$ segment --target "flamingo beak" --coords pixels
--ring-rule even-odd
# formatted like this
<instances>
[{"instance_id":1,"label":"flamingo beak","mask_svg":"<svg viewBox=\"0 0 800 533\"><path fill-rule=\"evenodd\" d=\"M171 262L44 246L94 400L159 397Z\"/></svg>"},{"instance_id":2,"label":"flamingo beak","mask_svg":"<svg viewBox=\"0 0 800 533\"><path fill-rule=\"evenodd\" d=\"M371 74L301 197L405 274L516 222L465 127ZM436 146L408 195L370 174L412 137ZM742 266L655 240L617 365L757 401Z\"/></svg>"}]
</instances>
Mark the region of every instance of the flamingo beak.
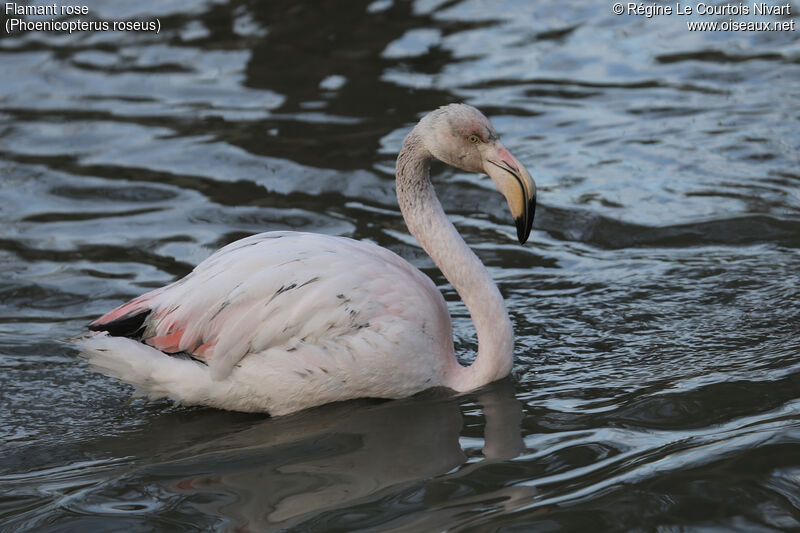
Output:
<instances>
[{"instance_id":1,"label":"flamingo beak","mask_svg":"<svg viewBox=\"0 0 800 533\"><path fill-rule=\"evenodd\" d=\"M488 144L483 154L483 164L484 172L490 177L497 188L505 197L516 225L519 242L523 244L527 241L532 228L536 205L536 188L534 180L526 169L503 145L499 140Z\"/></svg>"}]
</instances>

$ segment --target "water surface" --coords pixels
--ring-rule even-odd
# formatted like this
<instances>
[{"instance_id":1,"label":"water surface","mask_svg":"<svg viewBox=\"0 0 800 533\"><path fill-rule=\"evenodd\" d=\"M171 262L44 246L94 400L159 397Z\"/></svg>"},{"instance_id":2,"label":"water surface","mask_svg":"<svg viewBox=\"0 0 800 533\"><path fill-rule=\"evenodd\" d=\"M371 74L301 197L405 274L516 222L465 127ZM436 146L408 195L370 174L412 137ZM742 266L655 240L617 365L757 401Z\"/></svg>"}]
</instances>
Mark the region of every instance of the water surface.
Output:
<instances>
[{"instance_id":1,"label":"water surface","mask_svg":"<svg viewBox=\"0 0 800 533\"><path fill-rule=\"evenodd\" d=\"M0 298L0 528L11 531L232 530L662 530L780 531L800 528L800 116L800 43L797 32L687 32L685 18L614 16L609 3L570 1L545 6L522 1L354 1L323 6L303 1L114 2L89 2L92 17L103 20L160 19L161 33L0 34ZM470 362L477 349L468 314L451 287L407 233L393 196L393 161L403 137L422 113L456 100L474 104L490 116L512 152L529 167L539 186L539 206L530 243L520 248L508 210L488 179L435 165L433 176L445 209L497 280L515 324L517 344L513 378L461 397L434 392L398 402L356 401L279 418L129 400L131 388L89 371L62 340L81 331L88 321L139 293L179 278L221 245L259 231L293 229L371 240L402 255L433 278L451 305L458 356Z\"/></svg>"}]
</instances>

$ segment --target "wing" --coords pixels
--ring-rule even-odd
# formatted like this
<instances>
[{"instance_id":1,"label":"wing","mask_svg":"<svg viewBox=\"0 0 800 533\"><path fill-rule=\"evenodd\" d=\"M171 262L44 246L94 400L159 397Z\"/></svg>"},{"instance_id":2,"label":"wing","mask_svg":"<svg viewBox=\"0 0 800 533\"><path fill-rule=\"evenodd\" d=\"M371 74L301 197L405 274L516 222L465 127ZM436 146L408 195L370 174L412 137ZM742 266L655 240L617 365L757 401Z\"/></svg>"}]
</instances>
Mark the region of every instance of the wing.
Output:
<instances>
[{"instance_id":1,"label":"wing","mask_svg":"<svg viewBox=\"0 0 800 533\"><path fill-rule=\"evenodd\" d=\"M130 301L93 322L89 328L134 337L166 353L185 352L209 364L215 379L223 378L247 354L278 348L291 352L303 343L322 344L343 335L352 335L363 328L374 328L378 322L422 321L429 314L440 323L446 316L448 324L431 324L436 329L450 327L445 301L430 279L397 255L376 245L346 238L307 233L271 232L248 237L222 248L200 264L185 278Z\"/></svg>"}]
</instances>

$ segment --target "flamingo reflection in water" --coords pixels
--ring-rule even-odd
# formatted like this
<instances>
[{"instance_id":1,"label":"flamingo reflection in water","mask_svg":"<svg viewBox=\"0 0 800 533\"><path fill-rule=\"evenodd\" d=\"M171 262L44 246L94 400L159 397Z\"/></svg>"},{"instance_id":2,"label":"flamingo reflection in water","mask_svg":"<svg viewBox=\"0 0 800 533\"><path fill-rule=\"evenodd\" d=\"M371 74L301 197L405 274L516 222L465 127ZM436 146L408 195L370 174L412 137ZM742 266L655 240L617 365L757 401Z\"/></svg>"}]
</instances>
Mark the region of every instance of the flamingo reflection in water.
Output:
<instances>
[{"instance_id":1,"label":"flamingo reflection in water","mask_svg":"<svg viewBox=\"0 0 800 533\"><path fill-rule=\"evenodd\" d=\"M485 468L517 457L525 448L520 433L522 407L509 380L501 380L474 394L475 402L481 407L485 419L483 443L477 437L473 445L482 447L482 459L468 461L460 442L463 420L459 399L431 392L424 397L372 405L334 404L287 417L272 418L243 432L184 450L179 458L163 466L175 477L166 481L168 489L192 501L212 502L193 505L206 514L225 517L232 527L256 531L266 531L296 526L324 527L326 520L337 521L350 512L381 512L383 529L436 530L483 519L490 514L508 512L533 503L537 491L531 486L510 486L453 497L452 487L474 477L480 480ZM406 494L411 501L397 507L399 513L390 523L384 522L392 506L379 503L386 496L394 501ZM218 465L213 473L195 475L198 463ZM468 512L480 508L482 513Z\"/></svg>"}]
</instances>

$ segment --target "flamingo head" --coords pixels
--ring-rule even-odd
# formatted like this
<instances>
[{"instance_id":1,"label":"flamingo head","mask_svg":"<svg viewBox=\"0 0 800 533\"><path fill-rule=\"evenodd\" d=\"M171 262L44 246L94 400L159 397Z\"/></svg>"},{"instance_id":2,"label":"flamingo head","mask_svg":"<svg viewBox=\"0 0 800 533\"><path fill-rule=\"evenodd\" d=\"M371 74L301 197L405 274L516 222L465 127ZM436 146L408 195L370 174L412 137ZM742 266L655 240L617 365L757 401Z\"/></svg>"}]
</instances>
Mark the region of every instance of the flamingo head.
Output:
<instances>
[{"instance_id":1,"label":"flamingo head","mask_svg":"<svg viewBox=\"0 0 800 533\"><path fill-rule=\"evenodd\" d=\"M431 112L420 121L418 130L426 147L435 158L454 167L472 172L485 173L490 177L496 187L505 197L516 224L519 242L524 245L531 232L536 206L536 188L534 180L524 166L506 149L488 118L475 108L465 104L450 104Z\"/></svg>"}]
</instances>

